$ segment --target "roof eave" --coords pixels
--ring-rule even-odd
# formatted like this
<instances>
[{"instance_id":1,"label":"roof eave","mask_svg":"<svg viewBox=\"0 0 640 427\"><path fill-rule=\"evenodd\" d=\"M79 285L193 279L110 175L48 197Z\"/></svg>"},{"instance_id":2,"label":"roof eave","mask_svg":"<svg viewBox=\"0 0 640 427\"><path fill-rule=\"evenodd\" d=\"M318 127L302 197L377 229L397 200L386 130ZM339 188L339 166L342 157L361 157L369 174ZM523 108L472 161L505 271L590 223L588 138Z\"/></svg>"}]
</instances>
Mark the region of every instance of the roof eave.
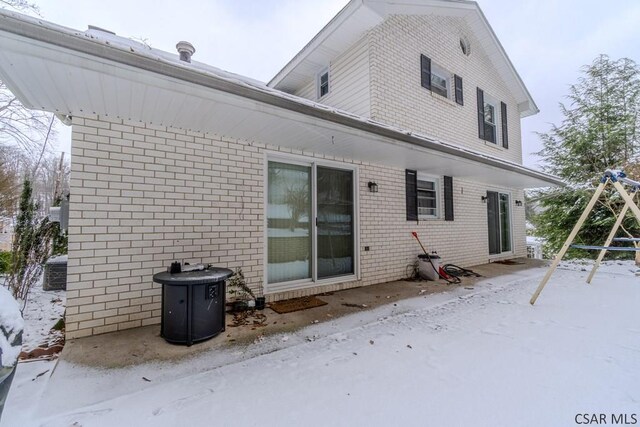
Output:
<instances>
[{"instance_id":1,"label":"roof eave","mask_svg":"<svg viewBox=\"0 0 640 427\"><path fill-rule=\"evenodd\" d=\"M310 42L306 45L269 81L268 86L276 88L319 46L338 29L343 22L362 7L381 2L373 0L352 0L324 27L314 37ZM520 117L522 118L534 115L540 111L523 81L507 54L505 50L483 12L477 2L468 0L454 1L451 0L442 5L452 9L462 9L474 12L483 24L508 67L509 71L514 75L517 85L521 92L519 99L519 105L523 106L520 110Z\"/></svg>"},{"instance_id":2,"label":"roof eave","mask_svg":"<svg viewBox=\"0 0 640 427\"><path fill-rule=\"evenodd\" d=\"M560 179L519 165L449 144L445 144L424 136L418 136L408 131L396 128L348 113L329 109L325 106L314 104L308 101L267 88L253 87L245 84L206 73L183 64L171 63L112 46L101 44L76 34L71 34L62 30L37 24L17 17L0 13L0 31L29 40L29 43L39 43L44 47L53 46L131 67L218 91L286 110L312 118L368 133L373 135L427 149L530 177L550 185L564 185ZM37 104L32 107L40 108ZM65 111L51 111L65 113Z\"/></svg>"},{"instance_id":3,"label":"roof eave","mask_svg":"<svg viewBox=\"0 0 640 427\"><path fill-rule=\"evenodd\" d=\"M312 51L331 35L340 25L361 7L363 6L363 0L351 0L297 53L267 84L270 87L275 87L292 72L295 67Z\"/></svg>"},{"instance_id":4,"label":"roof eave","mask_svg":"<svg viewBox=\"0 0 640 427\"><path fill-rule=\"evenodd\" d=\"M521 102L526 102L529 104L527 108L520 113L522 118L534 115L540 112L540 111L534 100L516 69L499 39L490 24L479 5L474 0L475 6L476 4L475 10L491 36L493 41L498 48L502 56L509 68L516 78L519 87L523 93L526 100Z\"/></svg>"}]
</instances>

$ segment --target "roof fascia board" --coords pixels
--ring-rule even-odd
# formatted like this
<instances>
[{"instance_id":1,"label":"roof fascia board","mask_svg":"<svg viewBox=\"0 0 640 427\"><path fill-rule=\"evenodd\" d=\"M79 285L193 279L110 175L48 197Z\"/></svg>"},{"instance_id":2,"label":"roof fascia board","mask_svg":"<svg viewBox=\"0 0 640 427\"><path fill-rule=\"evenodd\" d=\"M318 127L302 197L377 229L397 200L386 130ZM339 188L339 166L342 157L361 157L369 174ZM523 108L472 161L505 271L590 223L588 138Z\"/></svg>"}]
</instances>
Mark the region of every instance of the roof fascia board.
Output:
<instances>
[{"instance_id":1,"label":"roof fascia board","mask_svg":"<svg viewBox=\"0 0 640 427\"><path fill-rule=\"evenodd\" d=\"M380 13L382 12L387 13L387 8L418 7L436 7L441 9L472 10L478 7L476 1L458 0L439 0L421 1L418 3L410 1L368 0L363 0L364 4Z\"/></svg>"},{"instance_id":2,"label":"roof fascia board","mask_svg":"<svg viewBox=\"0 0 640 427\"><path fill-rule=\"evenodd\" d=\"M283 97L269 91L224 79L186 66L164 62L115 47L101 44L85 38L4 14L0 14L0 32L5 32L24 39L29 43L37 42L44 48L51 45L149 72L180 80L196 85L219 91L275 107L301 114L308 117L362 131L385 138L408 143L420 147L451 155L501 169L522 174L555 185L565 185L559 178L527 168L523 166L461 148L441 143L425 136L417 136L411 133L350 114L304 103L292 97Z\"/></svg>"}]
</instances>

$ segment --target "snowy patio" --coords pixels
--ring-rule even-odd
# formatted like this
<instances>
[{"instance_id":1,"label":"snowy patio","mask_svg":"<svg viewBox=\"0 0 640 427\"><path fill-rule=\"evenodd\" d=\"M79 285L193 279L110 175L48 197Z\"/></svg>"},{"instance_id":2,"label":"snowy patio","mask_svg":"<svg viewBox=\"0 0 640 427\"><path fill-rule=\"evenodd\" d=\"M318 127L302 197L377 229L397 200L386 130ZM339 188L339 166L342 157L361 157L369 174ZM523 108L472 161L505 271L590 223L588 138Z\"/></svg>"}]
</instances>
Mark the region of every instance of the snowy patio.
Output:
<instances>
[{"instance_id":1,"label":"snowy patio","mask_svg":"<svg viewBox=\"0 0 640 427\"><path fill-rule=\"evenodd\" d=\"M144 426L203 425L511 425L575 425L577 414L604 413L610 425L612 415L625 414L630 422L640 411L640 279L632 262L608 262L599 270L592 285L584 284L588 265L563 263L534 308L527 302L546 269L533 268L485 280L468 289L460 287L445 293L407 299L284 334L271 335L255 343L205 352L180 361L148 363L126 368L96 369L64 361L21 363L3 415L2 425L87 426L135 425Z\"/></svg>"}]
</instances>

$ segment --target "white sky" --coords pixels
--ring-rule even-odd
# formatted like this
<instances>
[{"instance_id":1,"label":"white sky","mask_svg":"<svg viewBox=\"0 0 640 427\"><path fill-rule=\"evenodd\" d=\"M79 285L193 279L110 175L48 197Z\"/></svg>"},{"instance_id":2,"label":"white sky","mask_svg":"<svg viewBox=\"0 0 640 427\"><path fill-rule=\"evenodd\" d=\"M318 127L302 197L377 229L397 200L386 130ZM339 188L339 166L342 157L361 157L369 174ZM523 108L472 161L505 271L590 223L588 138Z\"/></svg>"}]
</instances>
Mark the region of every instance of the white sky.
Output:
<instances>
[{"instance_id":1,"label":"white sky","mask_svg":"<svg viewBox=\"0 0 640 427\"><path fill-rule=\"evenodd\" d=\"M83 31L90 24L111 30L122 36L145 39L155 48L173 52L178 41L187 40L197 47L195 57L199 61L266 82L273 76L346 4L347 0L190 0L180 2L165 0L33 0L40 6L42 17L46 20ZM546 132L552 123L559 124L562 119L558 106L565 96L569 85L578 81L580 67L591 62L598 54L605 53L616 59L624 56L640 62L640 0L479 0L482 9L540 109L541 114L522 120L524 164L536 168L537 158L530 154L542 148L535 132ZM69 151L70 132L59 125L59 150Z\"/></svg>"}]
</instances>

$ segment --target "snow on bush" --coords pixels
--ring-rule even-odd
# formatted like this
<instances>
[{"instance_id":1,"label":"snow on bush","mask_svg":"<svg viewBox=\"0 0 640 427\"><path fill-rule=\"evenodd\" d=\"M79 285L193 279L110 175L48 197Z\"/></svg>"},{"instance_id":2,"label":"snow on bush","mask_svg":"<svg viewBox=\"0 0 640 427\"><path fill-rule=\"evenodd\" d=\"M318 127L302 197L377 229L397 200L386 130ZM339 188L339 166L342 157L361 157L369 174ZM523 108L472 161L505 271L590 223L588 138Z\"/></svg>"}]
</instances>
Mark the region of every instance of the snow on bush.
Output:
<instances>
[{"instance_id":1,"label":"snow on bush","mask_svg":"<svg viewBox=\"0 0 640 427\"><path fill-rule=\"evenodd\" d=\"M22 333L24 326L24 322L20 312L19 305L6 288L0 285L0 366L9 367L15 365L21 350L22 337Z\"/></svg>"}]
</instances>

